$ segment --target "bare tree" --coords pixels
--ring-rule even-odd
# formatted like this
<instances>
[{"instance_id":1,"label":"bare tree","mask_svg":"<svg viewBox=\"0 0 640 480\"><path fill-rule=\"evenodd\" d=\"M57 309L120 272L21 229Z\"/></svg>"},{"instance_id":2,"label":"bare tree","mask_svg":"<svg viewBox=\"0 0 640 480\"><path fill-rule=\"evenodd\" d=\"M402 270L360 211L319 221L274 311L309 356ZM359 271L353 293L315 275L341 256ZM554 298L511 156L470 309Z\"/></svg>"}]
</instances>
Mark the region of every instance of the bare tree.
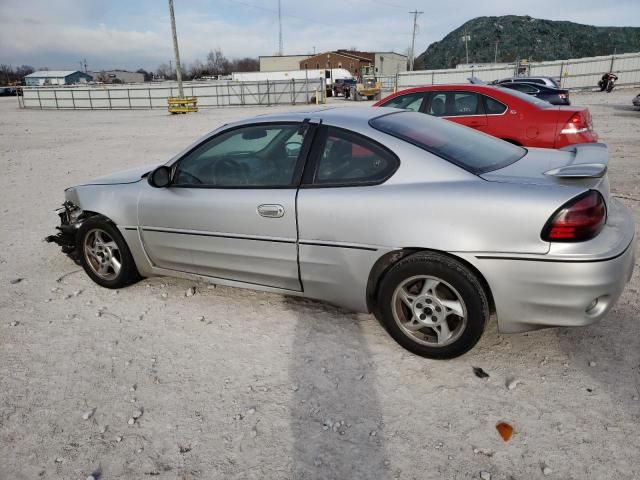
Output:
<instances>
[{"instance_id":1,"label":"bare tree","mask_svg":"<svg viewBox=\"0 0 640 480\"><path fill-rule=\"evenodd\" d=\"M164 64L159 65L156 70L156 76L160 78L169 79L173 79L175 78L175 74L173 70L169 68L168 64L162 63Z\"/></svg>"},{"instance_id":2,"label":"bare tree","mask_svg":"<svg viewBox=\"0 0 640 480\"><path fill-rule=\"evenodd\" d=\"M254 58L248 57L243 58L234 60L231 63L231 71L246 72L259 71L259 60Z\"/></svg>"},{"instance_id":3,"label":"bare tree","mask_svg":"<svg viewBox=\"0 0 640 480\"><path fill-rule=\"evenodd\" d=\"M214 51L210 51L207 56L207 68L212 75L224 75L230 73L230 64L229 60L225 57L220 48L216 48Z\"/></svg>"},{"instance_id":4,"label":"bare tree","mask_svg":"<svg viewBox=\"0 0 640 480\"><path fill-rule=\"evenodd\" d=\"M188 76L193 79L207 75L207 68L202 63L199 59L195 59L188 70Z\"/></svg>"}]
</instances>

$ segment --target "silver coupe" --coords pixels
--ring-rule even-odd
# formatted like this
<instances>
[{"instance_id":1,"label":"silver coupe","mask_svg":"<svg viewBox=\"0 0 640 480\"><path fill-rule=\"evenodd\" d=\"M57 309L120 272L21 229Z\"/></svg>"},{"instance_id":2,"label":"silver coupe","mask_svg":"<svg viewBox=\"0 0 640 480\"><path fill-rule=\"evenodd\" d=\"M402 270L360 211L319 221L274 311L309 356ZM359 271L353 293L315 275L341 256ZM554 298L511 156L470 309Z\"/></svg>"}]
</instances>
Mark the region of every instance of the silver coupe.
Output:
<instances>
[{"instance_id":1,"label":"silver coupe","mask_svg":"<svg viewBox=\"0 0 640 480\"><path fill-rule=\"evenodd\" d=\"M495 314L501 332L520 332L550 326L583 326L603 318L617 300L631 276L634 263L634 224L629 211L610 195L607 176L608 150L604 144L580 144L561 150L525 149L446 121L417 113L385 108L336 108L316 111L266 115L226 125L205 136L162 165L142 167L107 176L67 189L58 233L47 238L77 258L90 278L106 288L120 288L148 276L167 275L319 299L359 312L373 312L395 340L410 351L430 358L449 358L465 353L477 343L491 314Z\"/></svg>"}]
</instances>

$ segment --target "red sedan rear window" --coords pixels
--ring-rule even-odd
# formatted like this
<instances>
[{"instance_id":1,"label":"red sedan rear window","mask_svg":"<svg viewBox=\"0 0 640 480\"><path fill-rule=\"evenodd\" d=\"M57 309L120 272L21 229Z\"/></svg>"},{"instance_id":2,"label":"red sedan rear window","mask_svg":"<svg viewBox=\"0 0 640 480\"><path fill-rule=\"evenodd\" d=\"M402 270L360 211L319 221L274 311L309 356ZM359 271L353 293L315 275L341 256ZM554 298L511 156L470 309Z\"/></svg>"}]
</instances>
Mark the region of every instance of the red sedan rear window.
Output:
<instances>
[{"instance_id":1,"label":"red sedan rear window","mask_svg":"<svg viewBox=\"0 0 640 480\"><path fill-rule=\"evenodd\" d=\"M480 174L499 169L516 162L526 154L525 149L496 138L459 125L449 121L419 113L403 111L388 114L372 119L369 123L373 128L401 139L430 152L475 174Z\"/></svg>"}]
</instances>

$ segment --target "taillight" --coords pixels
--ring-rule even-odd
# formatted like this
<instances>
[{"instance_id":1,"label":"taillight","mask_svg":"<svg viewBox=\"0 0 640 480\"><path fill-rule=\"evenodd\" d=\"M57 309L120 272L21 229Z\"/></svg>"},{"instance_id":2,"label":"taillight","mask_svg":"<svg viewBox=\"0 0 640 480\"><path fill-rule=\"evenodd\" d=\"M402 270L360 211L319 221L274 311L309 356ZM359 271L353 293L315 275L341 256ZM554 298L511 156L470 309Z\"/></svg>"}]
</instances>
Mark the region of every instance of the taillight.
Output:
<instances>
[{"instance_id":1,"label":"taillight","mask_svg":"<svg viewBox=\"0 0 640 480\"><path fill-rule=\"evenodd\" d=\"M589 240L597 235L605 224L606 218L606 207L603 197L596 191L591 190L569 201L554 213L543 229L541 236L543 240L551 242L577 242Z\"/></svg>"},{"instance_id":2,"label":"taillight","mask_svg":"<svg viewBox=\"0 0 640 480\"><path fill-rule=\"evenodd\" d=\"M561 131L562 134L573 134L582 133L586 132L590 130L590 126L588 120L584 117L582 113L575 113L569 120Z\"/></svg>"}]
</instances>

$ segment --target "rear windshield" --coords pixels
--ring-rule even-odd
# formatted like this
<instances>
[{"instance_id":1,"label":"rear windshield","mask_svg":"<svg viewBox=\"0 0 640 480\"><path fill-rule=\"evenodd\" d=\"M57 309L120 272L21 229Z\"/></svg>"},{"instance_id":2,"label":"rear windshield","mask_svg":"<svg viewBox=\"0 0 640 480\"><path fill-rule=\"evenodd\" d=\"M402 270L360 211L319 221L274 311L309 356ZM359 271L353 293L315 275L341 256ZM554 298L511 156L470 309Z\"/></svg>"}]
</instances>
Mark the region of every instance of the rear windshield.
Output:
<instances>
[{"instance_id":1,"label":"rear windshield","mask_svg":"<svg viewBox=\"0 0 640 480\"><path fill-rule=\"evenodd\" d=\"M522 158L526 153L525 149L490 136L456 124L450 121L437 118L421 113L403 111L389 114L370 120L370 124L373 128L401 139L432 153L475 174L480 174L506 167Z\"/></svg>"},{"instance_id":2,"label":"rear windshield","mask_svg":"<svg viewBox=\"0 0 640 480\"><path fill-rule=\"evenodd\" d=\"M506 85L500 85L501 88L507 88L506 92L511 95L518 97L521 100L531 104L535 105L539 108L552 108L553 105L545 101L531 95L506 87Z\"/></svg>"}]
</instances>

